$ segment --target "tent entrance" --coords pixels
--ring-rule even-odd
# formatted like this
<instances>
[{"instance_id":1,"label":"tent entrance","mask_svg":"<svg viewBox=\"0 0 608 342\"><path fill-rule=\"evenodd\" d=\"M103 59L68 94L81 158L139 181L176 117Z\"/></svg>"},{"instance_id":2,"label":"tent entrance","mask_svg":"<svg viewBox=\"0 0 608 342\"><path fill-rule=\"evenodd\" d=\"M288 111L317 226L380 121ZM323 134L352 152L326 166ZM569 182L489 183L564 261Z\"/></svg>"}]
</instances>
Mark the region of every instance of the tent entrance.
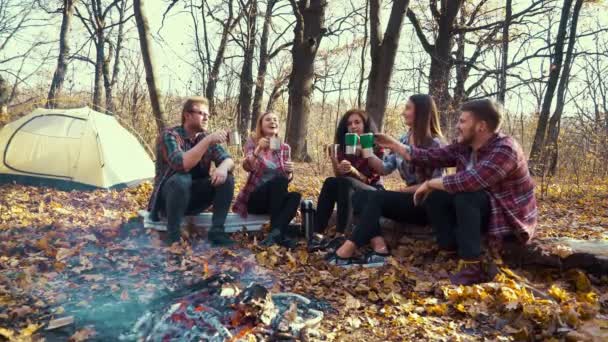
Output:
<instances>
[{"instance_id":1,"label":"tent entrance","mask_svg":"<svg viewBox=\"0 0 608 342\"><path fill-rule=\"evenodd\" d=\"M69 179L73 178L80 156L81 139L86 127L86 119L63 114L48 114L33 117L17 128L9 138L3 153L3 161L6 167L15 171L31 175Z\"/></svg>"}]
</instances>

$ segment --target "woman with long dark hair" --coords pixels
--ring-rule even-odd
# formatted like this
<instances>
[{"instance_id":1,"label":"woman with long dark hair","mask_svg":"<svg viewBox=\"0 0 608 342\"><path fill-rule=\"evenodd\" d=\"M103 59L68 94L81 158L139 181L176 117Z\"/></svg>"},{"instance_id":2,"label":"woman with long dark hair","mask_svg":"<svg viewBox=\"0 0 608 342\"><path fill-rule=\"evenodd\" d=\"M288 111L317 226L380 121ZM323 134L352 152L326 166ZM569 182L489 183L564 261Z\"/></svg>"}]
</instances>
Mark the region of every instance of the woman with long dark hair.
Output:
<instances>
[{"instance_id":1,"label":"woman with long dark hair","mask_svg":"<svg viewBox=\"0 0 608 342\"><path fill-rule=\"evenodd\" d=\"M286 230L291 220L295 217L301 198L301 193L288 191L288 185L293 177L293 164L290 158L290 146L278 140L279 126L278 116L271 112L267 112L258 117L255 134L249 138L244 148L245 156L242 167L249 173L245 186L239 192L232 210L245 218L248 213L257 214L270 214L271 232L260 244L267 246L277 243L293 248L293 243L285 237Z\"/></svg>"},{"instance_id":2,"label":"woman with long dark hair","mask_svg":"<svg viewBox=\"0 0 608 342\"><path fill-rule=\"evenodd\" d=\"M376 130L371 123L365 111L358 109L351 109L344 114L340 120L335 133L334 142L338 148L334 152L333 147L328 149L335 176L325 179L317 204L317 211L315 223L315 232L320 233L325 232L330 216L337 205L337 218L336 233L344 233L352 214L352 203L351 199L355 191L383 189L382 179L378 171L382 169L381 165L377 165L375 169L369 164L368 159L363 157L359 148L355 154L346 154L345 147L345 137L347 133L354 133L360 135L366 133L375 133ZM382 149L376 147L373 152L377 157L382 157L383 153Z\"/></svg>"},{"instance_id":3,"label":"woman with long dark hair","mask_svg":"<svg viewBox=\"0 0 608 342\"><path fill-rule=\"evenodd\" d=\"M414 166L400 156L400 151L393 151L383 160L374 156L367 159L370 167L382 169L385 176L397 169L407 188L401 191L380 191L367 193L361 197L365 199L364 209L359 218L359 222L349 239L345 242L334 252L328 254L327 259L330 263L342 266L346 266L354 264L365 264L369 266L378 266L385 263L385 258L390 255L386 243L382 237L379 222L380 217L386 217L397 221L418 224L427 224L427 217L425 208L414 204L413 200L415 191L424 181L441 176L443 169L432 169ZM409 131L400 138L400 143L404 144L427 148L439 147L442 143L442 136L435 103L431 96L423 94L417 94L410 97L402 114ZM369 242L373 251L362 259L352 258L357 249ZM376 134L376 142L382 146L386 141L394 139L384 134Z\"/></svg>"}]
</instances>

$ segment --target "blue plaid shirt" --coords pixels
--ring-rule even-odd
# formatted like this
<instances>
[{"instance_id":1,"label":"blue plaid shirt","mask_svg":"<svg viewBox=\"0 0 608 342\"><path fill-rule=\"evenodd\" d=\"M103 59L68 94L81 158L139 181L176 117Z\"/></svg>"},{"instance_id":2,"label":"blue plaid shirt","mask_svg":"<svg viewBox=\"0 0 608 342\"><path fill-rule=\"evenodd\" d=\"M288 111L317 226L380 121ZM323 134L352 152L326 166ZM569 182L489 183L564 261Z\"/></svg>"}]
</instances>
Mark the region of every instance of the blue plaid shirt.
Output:
<instances>
[{"instance_id":1,"label":"blue plaid shirt","mask_svg":"<svg viewBox=\"0 0 608 342\"><path fill-rule=\"evenodd\" d=\"M157 140L156 153L156 173L154 187L148 206L148 210L156 214L159 208L160 201L158 201L160 190L165 182L172 176L177 173L192 173L194 178L201 177L209 177L209 173L212 161L216 167L225 160L231 157L227 151L219 144L211 145L197 165L187 172L184 168L183 161L183 154L189 150L209 134L205 132L197 134L193 139L188 138L185 130L182 125L167 129L160 134Z\"/></svg>"},{"instance_id":2,"label":"blue plaid shirt","mask_svg":"<svg viewBox=\"0 0 608 342\"><path fill-rule=\"evenodd\" d=\"M420 184L429 179L441 177L443 174L444 168L432 168L415 166L405 160L399 155L393 152L390 153L390 154L384 157L383 162L384 169L387 174L393 172L394 170L398 170L401 177L408 186ZM430 145L425 148L437 148L442 146L442 142L439 138L435 137ZM399 140L402 144L409 145L410 131L402 136Z\"/></svg>"}]
</instances>

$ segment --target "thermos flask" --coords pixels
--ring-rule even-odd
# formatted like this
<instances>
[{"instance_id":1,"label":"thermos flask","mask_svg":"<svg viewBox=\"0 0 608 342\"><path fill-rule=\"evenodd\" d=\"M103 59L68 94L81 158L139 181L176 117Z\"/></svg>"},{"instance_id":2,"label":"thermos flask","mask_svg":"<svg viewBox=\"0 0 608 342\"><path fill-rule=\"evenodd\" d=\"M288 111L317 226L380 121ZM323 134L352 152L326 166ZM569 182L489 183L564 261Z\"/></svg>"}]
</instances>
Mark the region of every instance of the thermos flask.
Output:
<instances>
[{"instance_id":1,"label":"thermos flask","mask_svg":"<svg viewBox=\"0 0 608 342\"><path fill-rule=\"evenodd\" d=\"M314 219L315 211L312 200L306 199L301 202L302 226L305 237L308 245L311 242L314 231Z\"/></svg>"}]
</instances>

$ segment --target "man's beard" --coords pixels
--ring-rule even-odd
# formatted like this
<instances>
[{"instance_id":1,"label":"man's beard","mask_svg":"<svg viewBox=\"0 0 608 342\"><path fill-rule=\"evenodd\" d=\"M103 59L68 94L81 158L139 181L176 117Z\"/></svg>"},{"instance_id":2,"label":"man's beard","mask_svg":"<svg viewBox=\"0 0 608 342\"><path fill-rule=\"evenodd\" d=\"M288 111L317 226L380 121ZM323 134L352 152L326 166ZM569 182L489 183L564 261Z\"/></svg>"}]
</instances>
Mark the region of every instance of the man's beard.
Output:
<instances>
[{"instance_id":1,"label":"man's beard","mask_svg":"<svg viewBox=\"0 0 608 342\"><path fill-rule=\"evenodd\" d=\"M459 142L464 145L469 145L472 143L474 139L474 135L472 134L469 135L465 134L467 132L459 132Z\"/></svg>"},{"instance_id":2,"label":"man's beard","mask_svg":"<svg viewBox=\"0 0 608 342\"><path fill-rule=\"evenodd\" d=\"M192 131L197 132L204 132L206 129L206 125L204 125L201 123L193 123L190 127Z\"/></svg>"}]
</instances>

